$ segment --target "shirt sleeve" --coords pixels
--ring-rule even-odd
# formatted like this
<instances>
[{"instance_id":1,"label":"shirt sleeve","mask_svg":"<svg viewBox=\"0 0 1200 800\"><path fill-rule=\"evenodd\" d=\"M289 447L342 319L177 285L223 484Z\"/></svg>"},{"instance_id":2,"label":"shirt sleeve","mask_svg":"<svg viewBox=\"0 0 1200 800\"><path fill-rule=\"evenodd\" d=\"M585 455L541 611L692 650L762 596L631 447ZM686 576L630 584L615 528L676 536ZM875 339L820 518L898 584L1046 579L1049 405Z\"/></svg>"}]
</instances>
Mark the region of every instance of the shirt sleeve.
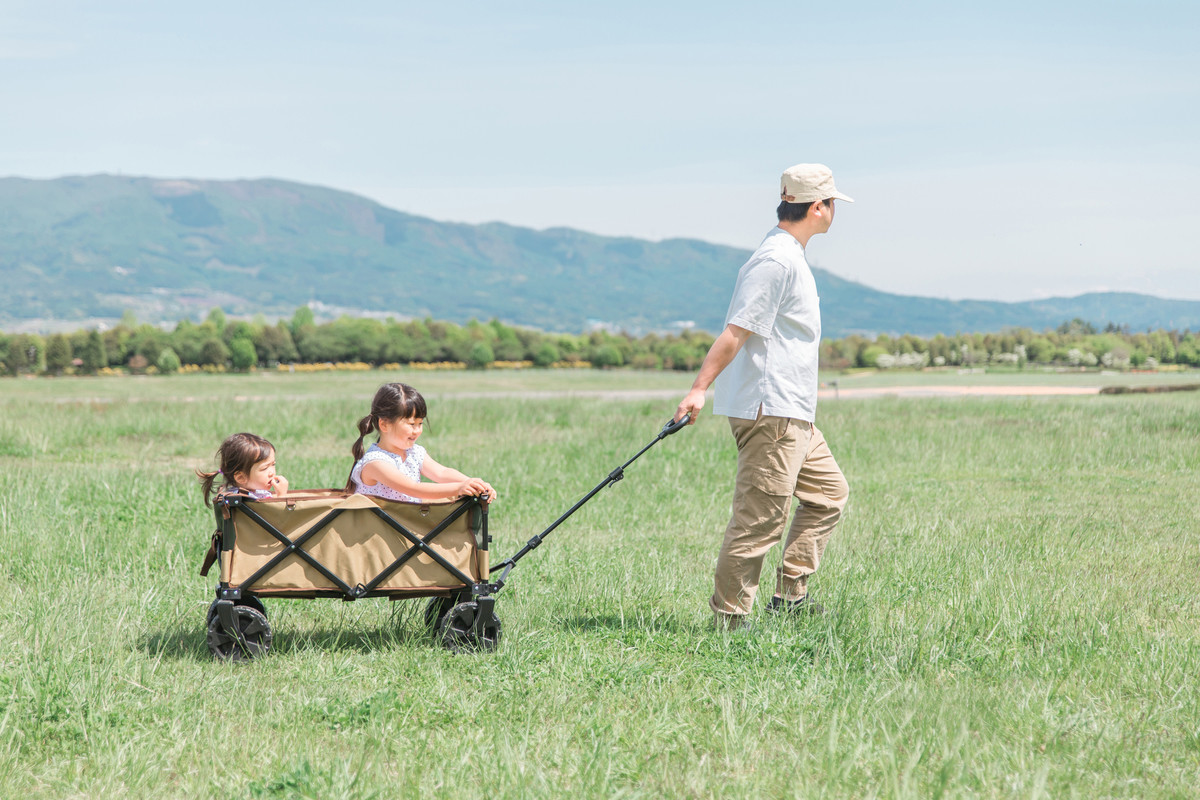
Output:
<instances>
[{"instance_id":1,"label":"shirt sleeve","mask_svg":"<svg viewBox=\"0 0 1200 800\"><path fill-rule=\"evenodd\" d=\"M750 265L739 273L727 315L726 324L733 324L764 337L770 337L783 298L788 279L788 271L783 265L772 259Z\"/></svg>"}]
</instances>

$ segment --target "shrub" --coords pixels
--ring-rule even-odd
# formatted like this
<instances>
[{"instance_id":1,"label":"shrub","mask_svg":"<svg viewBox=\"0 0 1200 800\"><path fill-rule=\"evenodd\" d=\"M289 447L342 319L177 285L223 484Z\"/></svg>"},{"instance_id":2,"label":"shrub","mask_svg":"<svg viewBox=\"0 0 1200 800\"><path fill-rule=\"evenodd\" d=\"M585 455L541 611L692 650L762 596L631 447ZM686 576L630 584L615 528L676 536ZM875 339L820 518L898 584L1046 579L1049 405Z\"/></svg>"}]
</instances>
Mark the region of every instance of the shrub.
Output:
<instances>
[{"instance_id":1,"label":"shrub","mask_svg":"<svg viewBox=\"0 0 1200 800\"><path fill-rule=\"evenodd\" d=\"M168 347L163 349L159 355L156 366L158 371L164 374L172 374L179 371L181 367L181 362L179 357L174 350Z\"/></svg>"},{"instance_id":2,"label":"shrub","mask_svg":"<svg viewBox=\"0 0 1200 800\"><path fill-rule=\"evenodd\" d=\"M609 344L605 344L597 348L593 353L590 360L593 365L597 367L617 367L622 366L624 362L619 349L613 345Z\"/></svg>"},{"instance_id":3,"label":"shrub","mask_svg":"<svg viewBox=\"0 0 1200 800\"><path fill-rule=\"evenodd\" d=\"M491 364L495 359L494 352L487 342L478 341L470 349L466 361L469 368L478 369L484 368Z\"/></svg>"},{"instance_id":4,"label":"shrub","mask_svg":"<svg viewBox=\"0 0 1200 800\"><path fill-rule=\"evenodd\" d=\"M878 366L877 361L882 356L890 356L882 346L876 345L872 345L863 349L858 358L860 367L874 367Z\"/></svg>"},{"instance_id":5,"label":"shrub","mask_svg":"<svg viewBox=\"0 0 1200 800\"><path fill-rule=\"evenodd\" d=\"M258 360L256 348L249 338L235 338L229 348L232 365L235 370L245 371L255 366Z\"/></svg>"},{"instance_id":6,"label":"shrub","mask_svg":"<svg viewBox=\"0 0 1200 800\"><path fill-rule=\"evenodd\" d=\"M559 349L551 342L546 342L541 343L534 355L533 361L536 366L544 368L549 367L561 359L561 355Z\"/></svg>"}]
</instances>

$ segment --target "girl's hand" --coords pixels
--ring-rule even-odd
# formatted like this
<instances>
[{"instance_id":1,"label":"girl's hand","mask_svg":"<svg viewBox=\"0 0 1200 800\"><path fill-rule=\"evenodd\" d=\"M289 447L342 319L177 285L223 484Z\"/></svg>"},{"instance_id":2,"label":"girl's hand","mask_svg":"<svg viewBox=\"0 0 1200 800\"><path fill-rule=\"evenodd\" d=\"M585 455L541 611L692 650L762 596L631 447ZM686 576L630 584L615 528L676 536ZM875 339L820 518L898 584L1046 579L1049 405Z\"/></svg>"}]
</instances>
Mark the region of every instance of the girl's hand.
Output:
<instances>
[{"instance_id":1,"label":"girl's hand","mask_svg":"<svg viewBox=\"0 0 1200 800\"><path fill-rule=\"evenodd\" d=\"M288 481L284 476L277 475L271 480L270 491L277 496L282 496L287 494L289 485Z\"/></svg>"},{"instance_id":2,"label":"girl's hand","mask_svg":"<svg viewBox=\"0 0 1200 800\"><path fill-rule=\"evenodd\" d=\"M475 496L486 495L491 503L495 501L496 493L488 483L478 478L468 478L459 484L457 488L459 496Z\"/></svg>"}]
</instances>

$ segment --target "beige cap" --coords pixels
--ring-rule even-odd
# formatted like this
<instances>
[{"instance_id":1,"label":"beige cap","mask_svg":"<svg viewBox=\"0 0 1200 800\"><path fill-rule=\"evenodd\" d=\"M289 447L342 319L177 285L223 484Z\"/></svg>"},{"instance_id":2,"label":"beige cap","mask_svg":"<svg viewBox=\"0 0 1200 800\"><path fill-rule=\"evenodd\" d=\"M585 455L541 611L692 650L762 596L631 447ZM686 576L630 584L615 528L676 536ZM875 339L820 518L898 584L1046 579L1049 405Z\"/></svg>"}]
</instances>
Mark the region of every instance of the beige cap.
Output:
<instances>
[{"instance_id":1,"label":"beige cap","mask_svg":"<svg viewBox=\"0 0 1200 800\"><path fill-rule=\"evenodd\" d=\"M838 192L834 185L832 171L823 164L798 164L787 169L781 176L781 200L791 203L804 203L817 202L830 198L834 198L849 202L854 202L852 198Z\"/></svg>"}]
</instances>

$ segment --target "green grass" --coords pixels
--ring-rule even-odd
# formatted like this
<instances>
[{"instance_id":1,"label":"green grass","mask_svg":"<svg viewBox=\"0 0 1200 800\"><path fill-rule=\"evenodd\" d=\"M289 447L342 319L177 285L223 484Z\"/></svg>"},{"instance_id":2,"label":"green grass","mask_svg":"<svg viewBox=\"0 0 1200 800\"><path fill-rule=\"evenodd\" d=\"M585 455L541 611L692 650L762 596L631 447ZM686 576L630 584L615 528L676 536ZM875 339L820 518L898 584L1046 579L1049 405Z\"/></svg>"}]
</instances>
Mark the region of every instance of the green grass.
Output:
<instances>
[{"instance_id":1,"label":"green grass","mask_svg":"<svg viewBox=\"0 0 1200 800\"><path fill-rule=\"evenodd\" d=\"M383 375L185 377L141 380L0 381L0 586L8 602L0 621L0 797L746 797L1191 797L1200 783L1200 508L1196 503L1200 404L1191 393L1149 396L842 400L822 403L819 422L851 484L851 501L812 589L833 613L821 619L775 619L758 612L750 635L719 634L709 628L710 573L728 511L735 455L724 419L710 417L658 444L518 565L498 600L505 641L491 656L453 656L424 637L418 602L266 601L275 634L273 651L259 662L229 666L210 659L201 628L214 583L196 574L213 524L189 472L207 464L223 435L248 428L277 443L281 470L295 487L341 485L348 470L353 425ZM691 376L622 373L398 374L428 393L433 424L423 441L435 458L491 481L502 494L490 517L496 558L513 552L656 435Z\"/></svg>"}]
</instances>

